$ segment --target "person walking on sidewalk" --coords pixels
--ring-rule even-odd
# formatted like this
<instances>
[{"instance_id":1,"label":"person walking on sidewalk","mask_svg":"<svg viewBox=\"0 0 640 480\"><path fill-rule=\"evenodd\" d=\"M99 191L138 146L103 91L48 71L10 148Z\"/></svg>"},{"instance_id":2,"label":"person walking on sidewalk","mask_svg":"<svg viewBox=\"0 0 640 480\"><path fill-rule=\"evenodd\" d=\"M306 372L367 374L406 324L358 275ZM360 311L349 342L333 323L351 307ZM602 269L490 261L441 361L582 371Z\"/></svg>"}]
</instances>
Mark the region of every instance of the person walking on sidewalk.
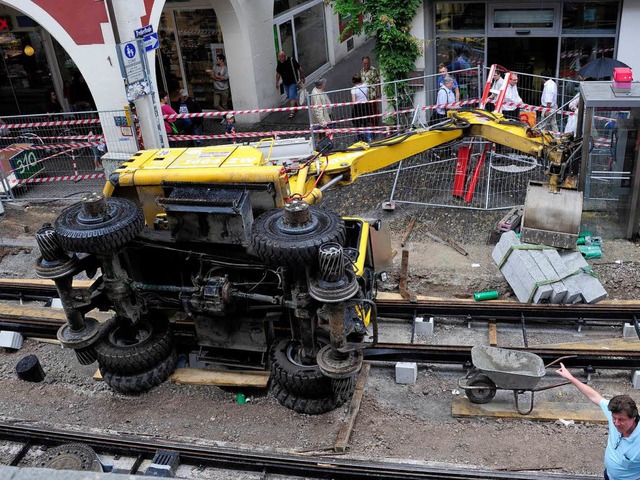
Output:
<instances>
[{"instance_id":1,"label":"person walking on sidewalk","mask_svg":"<svg viewBox=\"0 0 640 480\"><path fill-rule=\"evenodd\" d=\"M554 110L557 109L557 95L558 91L556 82L552 78L548 77L544 84L541 99L541 105L546 108ZM554 132L558 132L558 128L555 111L547 112L542 111L542 116L543 122L546 118L551 117L546 122L545 129L549 129Z\"/></svg>"},{"instance_id":2,"label":"person walking on sidewalk","mask_svg":"<svg viewBox=\"0 0 640 480\"><path fill-rule=\"evenodd\" d=\"M640 430L638 426L640 419L636 402L627 395L618 395L608 400L604 399L597 391L574 377L561 362L560 367L557 371L559 375L572 383L586 398L599 407L608 420L609 432L604 460L605 465L604 480L637 480L640 476Z\"/></svg>"},{"instance_id":3,"label":"person walking on sidewalk","mask_svg":"<svg viewBox=\"0 0 640 480\"><path fill-rule=\"evenodd\" d=\"M169 94L165 91L160 91L159 95L161 106L161 112L164 117L172 115L176 115L176 113L170 105L169 102ZM179 133L176 125L175 124L175 118L170 119L164 118L165 131L167 135L176 135ZM176 141L168 141L171 148L179 146Z\"/></svg>"},{"instance_id":4,"label":"person walking on sidewalk","mask_svg":"<svg viewBox=\"0 0 640 480\"><path fill-rule=\"evenodd\" d=\"M276 69L276 89L280 89L280 83L281 79L284 88L284 92L289 100L291 107L296 107L298 98L298 82L304 83L305 79L303 71L296 59L287 56L285 52L281 51L278 54L278 63ZM296 110L292 110L289 114L290 119L294 118Z\"/></svg>"},{"instance_id":5,"label":"person walking on sidewalk","mask_svg":"<svg viewBox=\"0 0 640 480\"><path fill-rule=\"evenodd\" d=\"M352 114L352 121L357 130L357 140L362 141L371 142L372 138L372 135L370 131L364 131L368 130L370 113L368 98L368 85L362 81L360 73L358 72L353 75L352 80L353 87L351 88Z\"/></svg>"},{"instance_id":6,"label":"person walking on sidewalk","mask_svg":"<svg viewBox=\"0 0 640 480\"><path fill-rule=\"evenodd\" d=\"M360 73L363 83L369 84L368 97L371 102L369 106L372 116L369 122L370 125L375 126L378 124L379 103L378 101L381 97L380 74L378 70L375 66L371 65L371 61L369 56L364 56L362 59L362 67Z\"/></svg>"},{"instance_id":7,"label":"person walking on sidewalk","mask_svg":"<svg viewBox=\"0 0 640 480\"><path fill-rule=\"evenodd\" d=\"M445 105L456 101L456 97L454 91L454 79L449 76L445 76L442 86L438 90L436 102L438 106L436 110L435 120L439 122L447 118L446 112L451 107L445 107Z\"/></svg>"},{"instance_id":8,"label":"person walking on sidewalk","mask_svg":"<svg viewBox=\"0 0 640 480\"><path fill-rule=\"evenodd\" d=\"M333 128L335 124L332 122L330 101L328 96L325 92L326 80L325 78L321 78L315 81L315 85L311 93L310 101L312 121L312 130L320 129L324 130ZM318 133L318 140L328 135L326 132Z\"/></svg>"},{"instance_id":9,"label":"person walking on sidewalk","mask_svg":"<svg viewBox=\"0 0 640 480\"><path fill-rule=\"evenodd\" d=\"M226 58L224 54L218 54L216 57L216 65L214 66L212 75L214 92L213 97L213 106L214 110L225 111L229 109L230 89L228 70L226 64Z\"/></svg>"},{"instance_id":10,"label":"person walking on sidewalk","mask_svg":"<svg viewBox=\"0 0 640 480\"><path fill-rule=\"evenodd\" d=\"M523 102L518 92L517 86L518 80L518 75L512 72L509 81L505 95L504 100L505 103L502 109L502 112L506 118L515 119L513 120L519 121L520 107L517 105Z\"/></svg>"},{"instance_id":11,"label":"person walking on sidewalk","mask_svg":"<svg viewBox=\"0 0 640 480\"><path fill-rule=\"evenodd\" d=\"M189 96L187 89L180 89L180 96L176 101L171 103L172 108L179 114L201 113L202 109L198 103L193 98ZM181 134L190 135L202 135L203 121L203 117L197 117L191 118L187 117L176 120L176 124ZM188 141L186 146L202 146L202 140Z\"/></svg>"}]
</instances>

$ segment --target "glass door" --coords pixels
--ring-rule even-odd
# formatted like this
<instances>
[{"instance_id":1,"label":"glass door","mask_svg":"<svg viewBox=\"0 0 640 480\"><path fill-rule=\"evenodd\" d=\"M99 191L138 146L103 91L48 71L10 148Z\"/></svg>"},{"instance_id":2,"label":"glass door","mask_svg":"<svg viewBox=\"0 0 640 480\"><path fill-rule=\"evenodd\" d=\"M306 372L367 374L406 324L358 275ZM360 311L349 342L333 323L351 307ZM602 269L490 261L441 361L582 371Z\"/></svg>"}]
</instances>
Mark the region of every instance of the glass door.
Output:
<instances>
[{"instance_id":1,"label":"glass door","mask_svg":"<svg viewBox=\"0 0 640 480\"><path fill-rule=\"evenodd\" d=\"M284 52L289 56L293 56L300 64L307 77L329 63L324 6L323 1L319 0L289 11L275 20L276 27L275 32L277 36L275 40L276 49Z\"/></svg>"}]
</instances>

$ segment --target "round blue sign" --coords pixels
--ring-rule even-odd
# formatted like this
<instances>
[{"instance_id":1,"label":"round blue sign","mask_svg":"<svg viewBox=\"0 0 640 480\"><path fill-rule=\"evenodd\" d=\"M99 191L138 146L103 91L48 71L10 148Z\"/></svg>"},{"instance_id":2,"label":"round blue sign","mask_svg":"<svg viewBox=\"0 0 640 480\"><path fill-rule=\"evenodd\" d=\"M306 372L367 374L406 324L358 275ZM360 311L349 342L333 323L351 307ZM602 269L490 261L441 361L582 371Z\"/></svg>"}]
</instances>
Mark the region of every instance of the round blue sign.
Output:
<instances>
[{"instance_id":1,"label":"round blue sign","mask_svg":"<svg viewBox=\"0 0 640 480\"><path fill-rule=\"evenodd\" d=\"M129 43L125 45L124 49L124 53L127 58L132 59L136 56L136 47L134 43Z\"/></svg>"}]
</instances>

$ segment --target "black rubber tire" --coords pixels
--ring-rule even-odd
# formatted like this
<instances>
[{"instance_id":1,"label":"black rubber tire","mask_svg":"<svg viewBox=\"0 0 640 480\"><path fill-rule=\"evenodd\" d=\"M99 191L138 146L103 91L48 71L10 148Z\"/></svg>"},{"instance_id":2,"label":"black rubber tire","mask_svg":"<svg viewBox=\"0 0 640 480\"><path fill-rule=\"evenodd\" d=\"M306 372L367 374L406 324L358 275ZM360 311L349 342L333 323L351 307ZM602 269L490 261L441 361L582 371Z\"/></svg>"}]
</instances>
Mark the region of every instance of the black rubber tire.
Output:
<instances>
[{"instance_id":1,"label":"black rubber tire","mask_svg":"<svg viewBox=\"0 0 640 480\"><path fill-rule=\"evenodd\" d=\"M144 227L144 217L142 209L132 201L121 198L105 198L109 209L108 217L101 222L91 224L80 221L83 211L82 201L63 210L54 223L54 228L64 249L70 252L95 253L100 253L117 250L138 235Z\"/></svg>"},{"instance_id":2,"label":"black rubber tire","mask_svg":"<svg viewBox=\"0 0 640 480\"><path fill-rule=\"evenodd\" d=\"M161 384L169 377L176 367L177 361L177 355L174 348L168 356L157 365L149 370L135 374L129 375L109 371L100 367L100 372L105 382L115 391L124 394L135 394L147 391Z\"/></svg>"},{"instance_id":3,"label":"black rubber tire","mask_svg":"<svg viewBox=\"0 0 640 480\"><path fill-rule=\"evenodd\" d=\"M138 329L135 338L130 335L123 323L118 321L118 317L113 317L103 325L100 339L94 346L99 366L113 373L130 374L147 371L167 357L173 348L172 334L169 322L163 319L153 322L147 319L140 320L137 325Z\"/></svg>"},{"instance_id":4,"label":"black rubber tire","mask_svg":"<svg viewBox=\"0 0 640 480\"><path fill-rule=\"evenodd\" d=\"M280 404L296 412L311 415L317 415L329 412L343 405L350 396L341 396L337 397L330 395L318 398L308 398L291 393L275 382L271 383L271 392Z\"/></svg>"},{"instance_id":5,"label":"black rubber tire","mask_svg":"<svg viewBox=\"0 0 640 480\"><path fill-rule=\"evenodd\" d=\"M310 398L316 398L325 396L331 394L331 379L323 375L316 363L312 365L304 365L298 362L292 357L298 342L288 339L283 339L274 343L270 353L270 362L271 380L279 385L292 394ZM318 336L318 342L323 346L328 344L328 339L324 336Z\"/></svg>"},{"instance_id":6,"label":"black rubber tire","mask_svg":"<svg viewBox=\"0 0 640 480\"><path fill-rule=\"evenodd\" d=\"M318 252L319 247L324 243L333 242L343 245L345 240L345 226L343 221L338 215L331 211L309 205L310 214L317 220L317 225L313 230L299 234L282 232L277 226L284 214L284 208L267 211L256 219L253 225L251 240L251 245L256 256L269 265L276 266L286 266L294 268L299 268L317 264Z\"/></svg>"},{"instance_id":7,"label":"black rubber tire","mask_svg":"<svg viewBox=\"0 0 640 480\"><path fill-rule=\"evenodd\" d=\"M468 381L467 386L482 387L481 389L465 389L465 393L471 403L480 404L485 404L491 401L495 397L497 389L495 383L484 374L478 374Z\"/></svg>"}]
</instances>

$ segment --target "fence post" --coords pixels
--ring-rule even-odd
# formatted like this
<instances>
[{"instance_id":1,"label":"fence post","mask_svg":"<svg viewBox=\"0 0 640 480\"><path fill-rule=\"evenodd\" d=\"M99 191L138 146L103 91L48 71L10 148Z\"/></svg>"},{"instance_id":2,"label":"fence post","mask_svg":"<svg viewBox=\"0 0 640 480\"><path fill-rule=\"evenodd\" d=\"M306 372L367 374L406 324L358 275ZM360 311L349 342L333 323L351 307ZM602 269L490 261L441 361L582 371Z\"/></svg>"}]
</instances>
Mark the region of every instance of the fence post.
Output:
<instances>
[{"instance_id":1,"label":"fence post","mask_svg":"<svg viewBox=\"0 0 640 480\"><path fill-rule=\"evenodd\" d=\"M312 109L311 110L312 99L314 95L311 94L306 96L307 98L307 112L309 124L311 135L311 144L312 150L316 151L316 141L315 134L313 126Z\"/></svg>"},{"instance_id":2,"label":"fence post","mask_svg":"<svg viewBox=\"0 0 640 480\"><path fill-rule=\"evenodd\" d=\"M399 109L399 98L398 93L397 82L394 82L394 101L395 105L396 127L396 132L399 132L400 128Z\"/></svg>"}]
</instances>

